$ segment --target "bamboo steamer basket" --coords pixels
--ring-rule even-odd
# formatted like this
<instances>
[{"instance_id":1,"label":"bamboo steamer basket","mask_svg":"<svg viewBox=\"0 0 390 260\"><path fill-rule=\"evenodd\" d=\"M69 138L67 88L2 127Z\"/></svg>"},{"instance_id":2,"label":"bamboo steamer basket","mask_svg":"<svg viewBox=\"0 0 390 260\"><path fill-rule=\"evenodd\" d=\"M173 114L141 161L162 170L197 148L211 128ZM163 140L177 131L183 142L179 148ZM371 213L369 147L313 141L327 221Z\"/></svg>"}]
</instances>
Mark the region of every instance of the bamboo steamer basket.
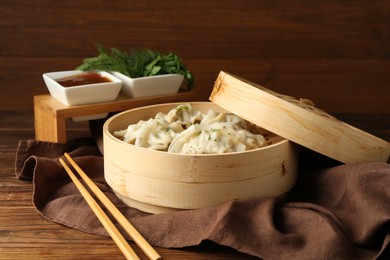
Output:
<instances>
[{"instance_id":1,"label":"bamboo steamer basket","mask_svg":"<svg viewBox=\"0 0 390 260\"><path fill-rule=\"evenodd\" d=\"M268 196L281 196L288 192L295 184L297 171L297 155L293 143L271 132L267 132L267 140L269 145L249 151L221 154L185 155L153 150L125 143L113 135L114 131L126 129L130 125L153 117L159 112L166 113L181 103L168 103L136 108L117 114L106 121L103 127L104 165L105 179L118 197L128 205L150 213L163 213L177 210L202 208L215 206L231 200L242 198L258 198ZM210 109L217 111L226 112L227 111L212 102L191 102L191 106L205 113Z\"/></svg>"}]
</instances>

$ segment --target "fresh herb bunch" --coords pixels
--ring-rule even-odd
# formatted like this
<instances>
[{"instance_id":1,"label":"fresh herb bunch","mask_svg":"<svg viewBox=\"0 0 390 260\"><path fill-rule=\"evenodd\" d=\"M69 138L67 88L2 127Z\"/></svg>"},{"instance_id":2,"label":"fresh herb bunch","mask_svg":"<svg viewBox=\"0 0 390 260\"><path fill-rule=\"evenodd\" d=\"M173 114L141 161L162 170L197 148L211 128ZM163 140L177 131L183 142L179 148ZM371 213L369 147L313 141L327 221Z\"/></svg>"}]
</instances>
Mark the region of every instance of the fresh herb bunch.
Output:
<instances>
[{"instance_id":1,"label":"fresh herb bunch","mask_svg":"<svg viewBox=\"0 0 390 260\"><path fill-rule=\"evenodd\" d=\"M117 48L112 48L109 52L101 43L96 45L99 54L98 56L84 59L83 63L76 69L86 71L93 70L114 71L119 72L132 78L151 76L166 74L182 74L188 83L187 88L191 89L193 85L194 81L193 75L191 73L182 62L179 56L172 52L163 54L149 49L134 49L129 53L128 53Z\"/></svg>"}]
</instances>

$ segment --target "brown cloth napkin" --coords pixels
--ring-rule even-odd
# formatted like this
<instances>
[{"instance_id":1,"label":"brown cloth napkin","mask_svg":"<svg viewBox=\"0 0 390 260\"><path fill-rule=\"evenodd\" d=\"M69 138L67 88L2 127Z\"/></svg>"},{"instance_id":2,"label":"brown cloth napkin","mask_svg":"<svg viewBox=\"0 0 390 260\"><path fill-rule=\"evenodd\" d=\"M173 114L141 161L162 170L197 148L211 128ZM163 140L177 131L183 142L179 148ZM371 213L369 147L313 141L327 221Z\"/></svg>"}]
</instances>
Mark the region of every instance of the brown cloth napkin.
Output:
<instances>
[{"instance_id":1,"label":"brown cloth napkin","mask_svg":"<svg viewBox=\"0 0 390 260\"><path fill-rule=\"evenodd\" d=\"M59 144L36 141L20 141L16 156L16 177L22 180L31 180L34 186L33 203L37 210L44 218L82 231L104 236L107 234L59 163L57 158L67 151L152 245L169 248L180 248L199 245L204 241L211 241L263 259L390 259L390 165L385 163L366 163L339 165L317 170L300 170L297 184L289 194L282 200L272 197L244 200L234 200L216 207L157 215L152 215L127 206L117 199L105 182L103 175L103 158L93 139L78 140L70 144Z\"/></svg>"}]
</instances>

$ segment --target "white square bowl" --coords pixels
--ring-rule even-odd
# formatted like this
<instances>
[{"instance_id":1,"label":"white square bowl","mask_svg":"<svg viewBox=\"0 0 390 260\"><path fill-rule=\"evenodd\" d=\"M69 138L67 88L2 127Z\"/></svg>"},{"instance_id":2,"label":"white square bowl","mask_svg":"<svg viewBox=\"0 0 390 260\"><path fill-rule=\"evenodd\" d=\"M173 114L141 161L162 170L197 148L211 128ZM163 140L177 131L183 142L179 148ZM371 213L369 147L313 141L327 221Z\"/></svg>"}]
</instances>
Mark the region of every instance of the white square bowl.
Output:
<instances>
[{"instance_id":1,"label":"white square bowl","mask_svg":"<svg viewBox=\"0 0 390 260\"><path fill-rule=\"evenodd\" d=\"M180 74L168 74L152 76L143 77L135 78L131 78L119 72L111 72L113 75L123 81L122 92L128 96L135 98L145 97L152 96L164 95L177 93L183 81L184 76Z\"/></svg>"},{"instance_id":2,"label":"white square bowl","mask_svg":"<svg viewBox=\"0 0 390 260\"><path fill-rule=\"evenodd\" d=\"M62 103L67 106L81 105L88 104L112 101L116 99L123 85L122 81L111 74L107 72L101 71L95 71L93 72L98 73L110 79L111 82L81 85L76 86L64 87L56 81L60 79L74 76L78 74L84 73L84 71L76 70L69 71L65 71L44 73L43 76L44 81L51 95Z\"/></svg>"}]
</instances>

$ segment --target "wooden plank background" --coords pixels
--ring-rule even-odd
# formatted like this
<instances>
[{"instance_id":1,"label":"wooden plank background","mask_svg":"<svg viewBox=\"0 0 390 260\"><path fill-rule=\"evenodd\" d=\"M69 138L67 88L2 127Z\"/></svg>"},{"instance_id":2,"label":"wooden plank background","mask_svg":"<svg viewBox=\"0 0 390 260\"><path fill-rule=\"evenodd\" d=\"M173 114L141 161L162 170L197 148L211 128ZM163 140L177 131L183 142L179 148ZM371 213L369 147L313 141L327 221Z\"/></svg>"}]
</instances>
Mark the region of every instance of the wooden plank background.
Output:
<instances>
[{"instance_id":1,"label":"wooden plank background","mask_svg":"<svg viewBox=\"0 0 390 260\"><path fill-rule=\"evenodd\" d=\"M182 57L183 61L196 77L195 94L197 100L207 100L219 71L224 70L282 93L312 99L317 106L331 113L371 113L390 114L389 90L390 74L390 2L385 0L327 1L250 0L202 1L181 1L177 0L159 1L146 0L140 1L90 0L76 1L42 0L29 1L21 0L0 0L0 110L29 110L33 108L33 95L48 93L42 79L43 72L73 69L80 64L83 58L96 55L95 43L99 42L108 47L117 47L123 49L146 47L160 51L174 51Z\"/></svg>"}]
</instances>

